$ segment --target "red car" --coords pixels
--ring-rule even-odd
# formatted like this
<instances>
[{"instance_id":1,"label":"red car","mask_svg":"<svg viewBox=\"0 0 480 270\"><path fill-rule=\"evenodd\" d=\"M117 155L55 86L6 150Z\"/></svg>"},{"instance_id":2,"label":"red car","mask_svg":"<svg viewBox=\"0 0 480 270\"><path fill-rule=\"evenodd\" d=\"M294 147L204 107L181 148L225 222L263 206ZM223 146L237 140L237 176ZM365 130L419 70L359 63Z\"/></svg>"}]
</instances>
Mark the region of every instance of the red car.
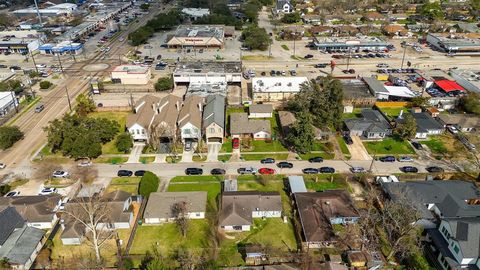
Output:
<instances>
[{"instance_id":1,"label":"red car","mask_svg":"<svg viewBox=\"0 0 480 270\"><path fill-rule=\"evenodd\" d=\"M238 149L239 147L239 142L240 144L239 138L234 138L232 141L232 145L234 149Z\"/></svg>"},{"instance_id":2,"label":"red car","mask_svg":"<svg viewBox=\"0 0 480 270\"><path fill-rule=\"evenodd\" d=\"M266 174L264 175L274 174L275 172L275 170L270 168L261 168L260 170L259 168L259 173L263 175Z\"/></svg>"}]
</instances>

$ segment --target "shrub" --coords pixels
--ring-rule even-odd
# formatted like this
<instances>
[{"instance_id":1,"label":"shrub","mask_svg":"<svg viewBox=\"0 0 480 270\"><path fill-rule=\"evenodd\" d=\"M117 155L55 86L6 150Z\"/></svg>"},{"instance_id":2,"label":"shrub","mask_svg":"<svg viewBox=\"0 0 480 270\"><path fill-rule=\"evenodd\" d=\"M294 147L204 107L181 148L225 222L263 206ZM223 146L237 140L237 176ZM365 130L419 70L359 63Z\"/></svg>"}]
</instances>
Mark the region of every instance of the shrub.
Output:
<instances>
[{"instance_id":1,"label":"shrub","mask_svg":"<svg viewBox=\"0 0 480 270\"><path fill-rule=\"evenodd\" d=\"M162 91L171 90L173 87L173 80L170 76L168 77L159 78L157 82L156 82L154 86L156 91Z\"/></svg>"},{"instance_id":2,"label":"shrub","mask_svg":"<svg viewBox=\"0 0 480 270\"><path fill-rule=\"evenodd\" d=\"M159 178L154 173L147 171L142 177L140 182L139 185L139 194L143 196L144 198L148 198L149 194L158 190L159 184Z\"/></svg>"},{"instance_id":3,"label":"shrub","mask_svg":"<svg viewBox=\"0 0 480 270\"><path fill-rule=\"evenodd\" d=\"M39 83L40 89L47 89L51 87L52 85L53 84L49 81L42 81Z\"/></svg>"},{"instance_id":4,"label":"shrub","mask_svg":"<svg viewBox=\"0 0 480 270\"><path fill-rule=\"evenodd\" d=\"M1 185L0 188L0 196L2 196L6 194L11 191L11 189L10 185L6 184L5 185Z\"/></svg>"},{"instance_id":5,"label":"shrub","mask_svg":"<svg viewBox=\"0 0 480 270\"><path fill-rule=\"evenodd\" d=\"M119 152L127 153L133 146L133 142L130 133L126 132L121 134L116 138L115 145L116 147Z\"/></svg>"},{"instance_id":6,"label":"shrub","mask_svg":"<svg viewBox=\"0 0 480 270\"><path fill-rule=\"evenodd\" d=\"M24 134L23 133L18 127L14 126L3 126L1 127L0 128L0 149L4 150L10 148L14 143L23 138Z\"/></svg>"}]
</instances>

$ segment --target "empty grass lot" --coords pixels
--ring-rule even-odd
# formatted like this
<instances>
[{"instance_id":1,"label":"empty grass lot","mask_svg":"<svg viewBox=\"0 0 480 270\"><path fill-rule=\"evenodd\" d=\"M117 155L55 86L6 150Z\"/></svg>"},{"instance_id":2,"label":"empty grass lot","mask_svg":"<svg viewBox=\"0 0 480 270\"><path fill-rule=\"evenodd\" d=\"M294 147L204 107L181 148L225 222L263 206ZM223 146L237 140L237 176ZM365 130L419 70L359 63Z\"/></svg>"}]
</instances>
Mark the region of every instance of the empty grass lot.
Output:
<instances>
[{"instance_id":1,"label":"empty grass lot","mask_svg":"<svg viewBox=\"0 0 480 270\"><path fill-rule=\"evenodd\" d=\"M345 181L345 179L341 174L319 174L315 175L303 175L306 187L310 191L321 191L335 189L343 189L347 190L349 189L348 185Z\"/></svg>"},{"instance_id":2,"label":"empty grass lot","mask_svg":"<svg viewBox=\"0 0 480 270\"><path fill-rule=\"evenodd\" d=\"M103 145L102 146L102 153L105 154L123 154L116 149L115 142L116 138L120 133L125 132L125 129L126 119L129 113L130 112L94 112L89 114L89 117L94 118L106 118L110 120L114 120L118 122L120 127L119 128L119 132L115 138L111 141Z\"/></svg>"},{"instance_id":3,"label":"empty grass lot","mask_svg":"<svg viewBox=\"0 0 480 270\"><path fill-rule=\"evenodd\" d=\"M225 176L221 175L216 176L212 175L201 175L199 176L177 176L171 179L170 183L176 183L181 182L179 183L186 182L210 182L208 181L215 182L219 182L223 180Z\"/></svg>"},{"instance_id":4,"label":"empty grass lot","mask_svg":"<svg viewBox=\"0 0 480 270\"><path fill-rule=\"evenodd\" d=\"M411 154L415 154L414 150L408 142L409 141L404 141L398 140L391 138L387 138L382 141L368 142L363 142L369 154L380 155L394 155Z\"/></svg>"},{"instance_id":5,"label":"empty grass lot","mask_svg":"<svg viewBox=\"0 0 480 270\"><path fill-rule=\"evenodd\" d=\"M392 119L397 118L402 110L404 114L409 112L409 109L405 107L380 107L379 110L381 110L388 118Z\"/></svg>"},{"instance_id":6,"label":"empty grass lot","mask_svg":"<svg viewBox=\"0 0 480 270\"><path fill-rule=\"evenodd\" d=\"M422 141L421 143L425 145L435 154L445 154L447 153L447 149L442 141L439 137L432 137L432 138L426 141Z\"/></svg>"},{"instance_id":7,"label":"empty grass lot","mask_svg":"<svg viewBox=\"0 0 480 270\"><path fill-rule=\"evenodd\" d=\"M134 195L138 194L138 186L141 178L139 177L116 177L118 178L113 178L110 183L108 187L107 185L106 192L113 192L111 191L121 190L130 193Z\"/></svg>"},{"instance_id":8,"label":"empty grass lot","mask_svg":"<svg viewBox=\"0 0 480 270\"><path fill-rule=\"evenodd\" d=\"M248 161L257 160L261 160L265 158L274 158L276 161L280 161L285 160L288 158L288 154L245 154L243 155L242 156L243 160Z\"/></svg>"}]
</instances>

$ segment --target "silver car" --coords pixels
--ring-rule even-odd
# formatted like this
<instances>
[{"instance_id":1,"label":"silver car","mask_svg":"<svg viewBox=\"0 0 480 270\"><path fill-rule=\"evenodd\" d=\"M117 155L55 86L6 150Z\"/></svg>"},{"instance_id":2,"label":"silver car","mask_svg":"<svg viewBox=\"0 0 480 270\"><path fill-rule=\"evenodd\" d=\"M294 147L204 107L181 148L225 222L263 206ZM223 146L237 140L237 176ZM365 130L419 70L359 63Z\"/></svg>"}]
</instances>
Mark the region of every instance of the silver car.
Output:
<instances>
[{"instance_id":1,"label":"silver car","mask_svg":"<svg viewBox=\"0 0 480 270\"><path fill-rule=\"evenodd\" d=\"M404 156L400 157L398 159L399 162L413 162L414 160L412 157Z\"/></svg>"},{"instance_id":2,"label":"silver car","mask_svg":"<svg viewBox=\"0 0 480 270\"><path fill-rule=\"evenodd\" d=\"M350 170L352 173L364 173L366 172L365 168L361 167L351 167Z\"/></svg>"}]
</instances>

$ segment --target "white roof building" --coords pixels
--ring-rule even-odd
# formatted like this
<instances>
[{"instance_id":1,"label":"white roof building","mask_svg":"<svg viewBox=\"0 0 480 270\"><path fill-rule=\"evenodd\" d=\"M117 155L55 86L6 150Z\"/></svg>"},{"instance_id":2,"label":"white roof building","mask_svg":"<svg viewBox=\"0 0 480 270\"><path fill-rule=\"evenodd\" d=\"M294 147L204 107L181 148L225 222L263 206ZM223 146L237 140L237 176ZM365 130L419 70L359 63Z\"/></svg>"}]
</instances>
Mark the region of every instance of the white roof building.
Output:
<instances>
[{"instance_id":1,"label":"white roof building","mask_svg":"<svg viewBox=\"0 0 480 270\"><path fill-rule=\"evenodd\" d=\"M277 101L284 100L297 93L300 92L301 85L308 82L307 77L257 77L252 79L252 89L254 101Z\"/></svg>"},{"instance_id":2,"label":"white roof building","mask_svg":"<svg viewBox=\"0 0 480 270\"><path fill-rule=\"evenodd\" d=\"M205 8L183 8L182 11L182 13L191 18L195 20L195 19L210 15L210 10Z\"/></svg>"},{"instance_id":3,"label":"white roof building","mask_svg":"<svg viewBox=\"0 0 480 270\"><path fill-rule=\"evenodd\" d=\"M15 108L15 106L18 106L18 101L16 100L14 92L9 91L7 92L0 92L0 116L7 114L7 113Z\"/></svg>"},{"instance_id":4,"label":"white roof building","mask_svg":"<svg viewBox=\"0 0 480 270\"><path fill-rule=\"evenodd\" d=\"M117 80L123 84L147 84L149 81L151 76L151 72L149 67L137 65L121 65L116 67L112 70L111 75L112 80Z\"/></svg>"},{"instance_id":5,"label":"white roof building","mask_svg":"<svg viewBox=\"0 0 480 270\"><path fill-rule=\"evenodd\" d=\"M407 98L412 98L416 96L417 95L408 88L409 87L401 86L385 86L385 88L387 91L389 96L393 96Z\"/></svg>"}]
</instances>

